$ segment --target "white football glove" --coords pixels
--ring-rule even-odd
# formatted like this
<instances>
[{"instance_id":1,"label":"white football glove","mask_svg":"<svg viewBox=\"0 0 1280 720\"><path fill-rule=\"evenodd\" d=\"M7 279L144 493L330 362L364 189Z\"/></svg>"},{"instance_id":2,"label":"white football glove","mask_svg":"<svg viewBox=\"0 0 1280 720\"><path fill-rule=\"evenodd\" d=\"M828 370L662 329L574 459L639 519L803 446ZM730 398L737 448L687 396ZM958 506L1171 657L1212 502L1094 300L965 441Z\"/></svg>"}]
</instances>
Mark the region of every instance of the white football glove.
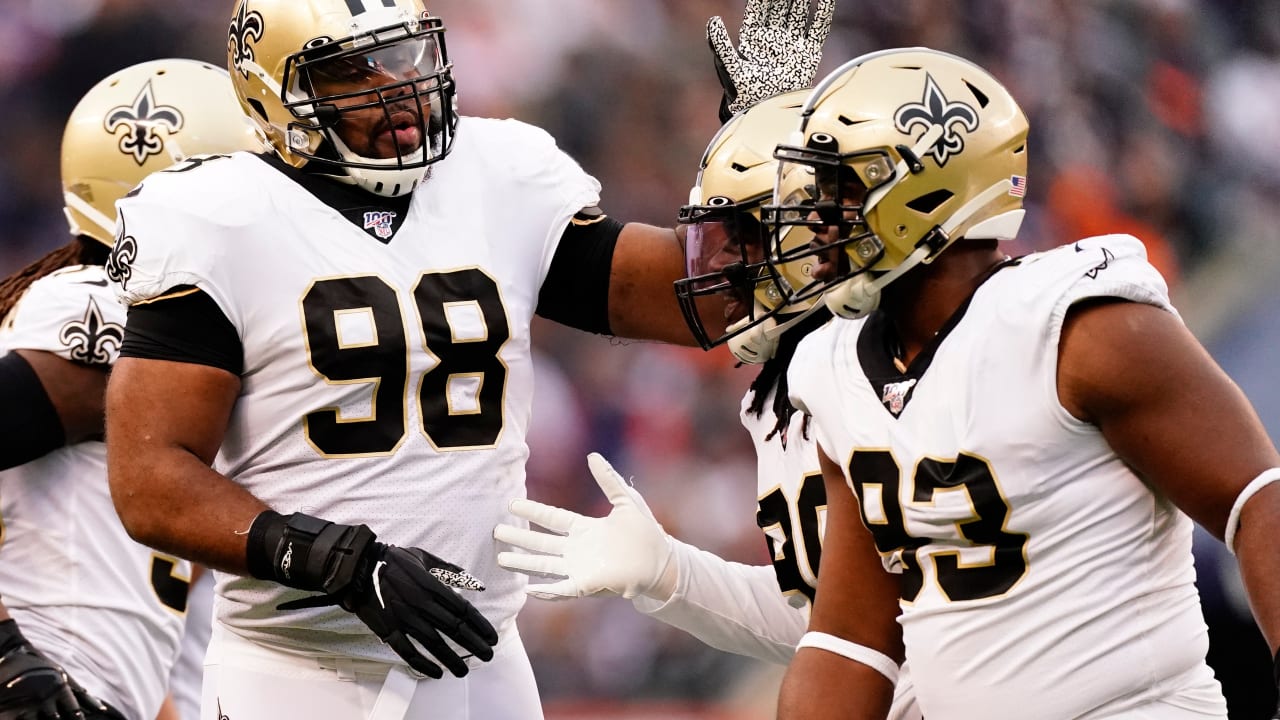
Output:
<instances>
[{"instance_id":1,"label":"white football glove","mask_svg":"<svg viewBox=\"0 0 1280 720\"><path fill-rule=\"evenodd\" d=\"M720 15L712 17L707 24L707 37L713 53L718 77L725 92L720 109L721 122L763 100L778 94L811 87L822 57L822 49L833 22L835 0L819 0L811 23L809 15L810 0L747 0L736 50Z\"/></svg>"},{"instance_id":2,"label":"white football glove","mask_svg":"<svg viewBox=\"0 0 1280 720\"><path fill-rule=\"evenodd\" d=\"M669 537L658 523L641 495L623 479L601 455L593 453L588 456L588 465L599 486L614 507L604 518L587 517L568 510L525 499L513 500L510 506L511 513L549 531L544 532L502 524L495 527L494 539L537 554L518 552L500 552L496 560L502 568L530 575L563 578L554 583L527 586L526 592L535 598L553 600L592 596L619 596L630 599L642 594L665 602L675 590L676 574Z\"/></svg>"}]
</instances>

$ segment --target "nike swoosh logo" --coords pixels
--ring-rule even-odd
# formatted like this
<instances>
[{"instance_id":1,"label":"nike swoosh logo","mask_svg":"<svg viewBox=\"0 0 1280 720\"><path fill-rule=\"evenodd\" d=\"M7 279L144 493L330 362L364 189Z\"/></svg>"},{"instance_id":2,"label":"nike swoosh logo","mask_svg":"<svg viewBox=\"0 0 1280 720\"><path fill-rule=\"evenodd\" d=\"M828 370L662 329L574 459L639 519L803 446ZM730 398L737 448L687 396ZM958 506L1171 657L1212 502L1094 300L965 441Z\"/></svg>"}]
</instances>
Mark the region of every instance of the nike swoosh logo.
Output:
<instances>
[{"instance_id":1,"label":"nike swoosh logo","mask_svg":"<svg viewBox=\"0 0 1280 720\"><path fill-rule=\"evenodd\" d=\"M385 609L386 605L381 590L380 581L380 577L382 569L386 565L385 561L378 561L375 566L372 575L374 585L375 593L381 608Z\"/></svg>"},{"instance_id":2,"label":"nike swoosh logo","mask_svg":"<svg viewBox=\"0 0 1280 720\"><path fill-rule=\"evenodd\" d=\"M75 284L82 284L95 286L100 287L107 287L109 283L105 280L100 280L98 281L83 281Z\"/></svg>"}]
</instances>

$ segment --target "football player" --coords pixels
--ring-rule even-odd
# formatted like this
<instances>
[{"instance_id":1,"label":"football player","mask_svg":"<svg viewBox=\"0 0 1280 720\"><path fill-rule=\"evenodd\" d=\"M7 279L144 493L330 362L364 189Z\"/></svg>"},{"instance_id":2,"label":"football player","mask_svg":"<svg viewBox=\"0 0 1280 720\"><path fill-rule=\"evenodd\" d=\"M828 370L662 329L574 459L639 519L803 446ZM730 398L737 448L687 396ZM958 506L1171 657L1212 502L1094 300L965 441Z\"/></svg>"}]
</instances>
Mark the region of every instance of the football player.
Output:
<instances>
[{"instance_id":1,"label":"football player","mask_svg":"<svg viewBox=\"0 0 1280 720\"><path fill-rule=\"evenodd\" d=\"M773 250L791 302L818 294L839 317L800 342L787 375L796 407L812 415L826 480L828 511L822 568L809 628L784 678L779 718L883 718L891 705L893 672L905 654L924 716L984 720L1044 718L1226 718L1221 688L1205 661L1207 639L1190 552L1193 519L1224 540L1239 558L1255 613L1274 650L1280 639L1280 561L1273 544L1280 527L1280 458L1246 398L1183 326L1139 239L1125 235L1093 237L1019 260L1006 257L999 243L1015 237L1025 211L1028 122L1010 92L983 69L952 55L916 47L870 54L849 62L819 83L805 103L795 140L780 147L776 206L764 212L780 237L807 227L814 242ZM788 272L806 257L815 260L809 277Z\"/></svg>"},{"instance_id":2,"label":"football player","mask_svg":"<svg viewBox=\"0 0 1280 720\"><path fill-rule=\"evenodd\" d=\"M526 579L497 567L491 528L509 519L507 500L524 494L525 435L531 402L530 322L535 314L590 332L677 342L692 342L669 287L683 272L683 254L675 231L616 221L598 210L599 186L541 130L519 122L460 116L442 22L418 0L238 0L229 26L228 63L245 111L268 134L274 153L213 159L182 173L160 173L119 204L120 221L110 269L119 294L130 307L122 354L108 387L110 485L125 525L136 539L220 570L203 711L242 720L263 717L542 717L533 676L515 625ZM785 64L749 74L745 55L734 62L741 84L735 104L773 94L768 84L789 78ZM810 25L806 1L760 0L770 22ZM812 46L805 29L798 50Z\"/></svg>"},{"instance_id":3,"label":"football player","mask_svg":"<svg viewBox=\"0 0 1280 720\"><path fill-rule=\"evenodd\" d=\"M0 457L0 513L3 519L0 554L0 718L106 717L155 718L166 695L167 677L177 651L187 600L188 563L129 539L114 510L107 485L103 431L103 397L108 373L121 345L126 314L108 288L104 265L114 238L115 202L147 175L197 154L263 148L260 132L240 112L226 70L196 61L169 59L135 65L104 78L79 101L68 121L63 139L61 175L71 241L0 284L0 348L0 388L9 407L24 411L5 415Z\"/></svg>"},{"instance_id":4,"label":"football player","mask_svg":"<svg viewBox=\"0 0 1280 720\"><path fill-rule=\"evenodd\" d=\"M755 444L758 468L758 520L773 566L750 566L731 562L670 537L657 522L642 497L599 454L589 456L590 469L614 508L607 517L593 518L526 499L514 500L511 513L551 533L502 524L495 529L495 539L534 553L502 552L497 559L502 567L536 576L558 578L554 583L528 585L526 593L545 600L614 595L630 598L639 611L686 631L713 647L784 665L790 661L806 627L817 583L826 501L817 451L803 415L794 412L786 391L786 369L796 345L805 334L829 320L831 314L814 298L792 305L784 303L763 256L768 243L759 208L771 199L776 176L773 147L795 127L807 90L787 93L761 102L730 120L709 144L690 201L679 216L687 226L687 276L675 285L691 329L706 349L727 343L738 361L762 367L742 402L741 420ZM729 293L730 328L716 338L710 336L696 300L699 295ZM920 718L912 700L910 683L904 672L897 686L897 699L892 718Z\"/></svg>"}]
</instances>

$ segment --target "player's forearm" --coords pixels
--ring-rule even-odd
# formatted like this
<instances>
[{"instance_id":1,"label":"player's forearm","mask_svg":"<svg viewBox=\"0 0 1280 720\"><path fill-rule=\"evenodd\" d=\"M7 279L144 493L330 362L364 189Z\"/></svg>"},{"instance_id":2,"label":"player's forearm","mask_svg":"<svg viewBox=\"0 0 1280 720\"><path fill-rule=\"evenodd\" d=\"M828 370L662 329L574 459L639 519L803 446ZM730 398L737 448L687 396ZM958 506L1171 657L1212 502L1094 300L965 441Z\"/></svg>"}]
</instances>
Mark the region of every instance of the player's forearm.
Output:
<instances>
[{"instance_id":1,"label":"player's forearm","mask_svg":"<svg viewBox=\"0 0 1280 720\"><path fill-rule=\"evenodd\" d=\"M1241 510L1239 526L1235 536L1235 550L1254 616L1269 645L1274 657L1280 650L1280 555L1275 552L1275 538L1280 536L1280 483L1274 483L1251 497Z\"/></svg>"},{"instance_id":2,"label":"player's forearm","mask_svg":"<svg viewBox=\"0 0 1280 720\"><path fill-rule=\"evenodd\" d=\"M870 667L829 652L815 648L804 648L798 652L788 668L779 695L777 719L784 720L882 720L887 717L892 703L894 687L885 676Z\"/></svg>"},{"instance_id":3,"label":"player's forearm","mask_svg":"<svg viewBox=\"0 0 1280 720\"><path fill-rule=\"evenodd\" d=\"M675 540L672 545L678 576L676 592L667 602L660 602L647 598L636 598L633 602L639 610L667 624L685 631L712 647L778 664L787 664L794 654L796 644L804 632L807 620L802 611L789 605L779 589L773 569L768 566L750 566L727 561L713 554Z\"/></svg>"},{"instance_id":4,"label":"player's forearm","mask_svg":"<svg viewBox=\"0 0 1280 720\"><path fill-rule=\"evenodd\" d=\"M203 365L122 356L114 367L108 386L106 400L108 477L113 501L125 529L138 542L217 569L245 575L247 531L265 505L237 484L210 468L224 437L240 387L240 378L227 371Z\"/></svg>"},{"instance_id":5,"label":"player's forearm","mask_svg":"<svg viewBox=\"0 0 1280 720\"><path fill-rule=\"evenodd\" d=\"M246 554L247 532L253 521L267 506L231 480L211 469L193 455L177 448L129 456L108 445L109 473L113 499L125 529L138 542L219 570L247 575Z\"/></svg>"},{"instance_id":6,"label":"player's forearm","mask_svg":"<svg viewBox=\"0 0 1280 720\"><path fill-rule=\"evenodd\" d=\"M640 340L653 340L683 345L696 345L673 290L673 283L685 275L685 262L681 238L683 232L636 223L628 223L619 235L613 256L609 292L609 312L610 326L615 336ZM703 317L713 318L723 316L709 311ZM720 334L722 327L708 328L714 334Z\"/></svg>"}]
</instances>

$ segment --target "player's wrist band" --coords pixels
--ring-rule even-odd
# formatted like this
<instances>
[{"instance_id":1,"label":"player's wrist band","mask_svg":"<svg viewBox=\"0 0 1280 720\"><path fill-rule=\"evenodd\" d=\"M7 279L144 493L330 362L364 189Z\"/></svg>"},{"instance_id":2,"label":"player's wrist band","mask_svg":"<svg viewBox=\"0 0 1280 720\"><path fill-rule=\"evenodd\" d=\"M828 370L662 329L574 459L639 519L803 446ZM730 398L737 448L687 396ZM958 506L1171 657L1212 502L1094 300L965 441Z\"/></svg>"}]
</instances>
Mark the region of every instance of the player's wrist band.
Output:
<instances>
[{"instance_id":1,"label":"player's wrist band","mask_svg":"<svg viewBox=\"0 0 1280 720\"><path fill-rule=\"evenodd\" d=\"M1229 551L1233 554L1235 553L1235 537L1239 528L1240 516L1246 502L1265 487L1280 480L1280 467L1265 470L1261 473L1248 484L1237 496L1230 511L1224 534L1224 541Z\"/></svg>"},{"instance_id":2,"label":"player's wrist band","mask_svg":"<svg viewBox=\"0 0 1280 720\"><path fill-rule=\"evenodd\" d=\"M808 631L801 639L796 648L810 647L825 650L870 667L880 673L896 686L900 665L887 655L872 648L843 639L827 633Z\"/></svg>"},{"instance_id":3,"label":"player's wrist band","mask_svg":"<svg viewBox=\"0 0 1280 720\"><path fill-rule=\"evenodd\" d=\"M269 510L257 515L249 531L246 560L251 575L256 578L274 581L290 587L334 593L346 587L352 580L362 557L375 540L375 534L365 525L342 525L300 513L285 516Z\"/></svg>"}]
</instances>

